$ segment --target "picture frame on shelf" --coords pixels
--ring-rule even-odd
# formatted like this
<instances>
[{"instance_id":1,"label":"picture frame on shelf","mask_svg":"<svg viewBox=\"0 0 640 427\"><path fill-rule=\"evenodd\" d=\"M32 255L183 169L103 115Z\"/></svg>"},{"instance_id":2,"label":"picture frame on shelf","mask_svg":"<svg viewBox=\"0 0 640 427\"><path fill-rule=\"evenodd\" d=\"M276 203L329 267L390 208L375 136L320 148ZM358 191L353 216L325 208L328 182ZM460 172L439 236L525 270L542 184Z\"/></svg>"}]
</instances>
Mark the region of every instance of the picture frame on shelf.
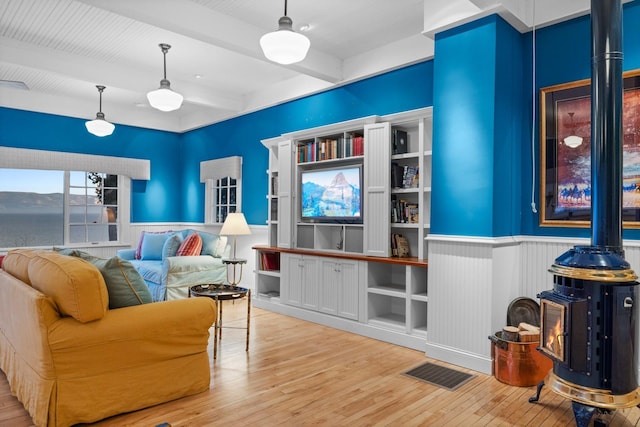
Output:
<instances>
[{"instance_id":1,"label":"picture frame on shelf","mask_svg":"<svg viewBox=\"0 0 640 427\"><path fill-rule=\"evenodd\" d=\"M590 79L577 81L548 87L540 89L540 130L541 164L540 201L541 207L540 226L589 227L591 216L591 92ZM623 141L623 223L625 228L640 228L640 69L623 73L623 109L622 113Z\"/></svg>"}]
</instances>

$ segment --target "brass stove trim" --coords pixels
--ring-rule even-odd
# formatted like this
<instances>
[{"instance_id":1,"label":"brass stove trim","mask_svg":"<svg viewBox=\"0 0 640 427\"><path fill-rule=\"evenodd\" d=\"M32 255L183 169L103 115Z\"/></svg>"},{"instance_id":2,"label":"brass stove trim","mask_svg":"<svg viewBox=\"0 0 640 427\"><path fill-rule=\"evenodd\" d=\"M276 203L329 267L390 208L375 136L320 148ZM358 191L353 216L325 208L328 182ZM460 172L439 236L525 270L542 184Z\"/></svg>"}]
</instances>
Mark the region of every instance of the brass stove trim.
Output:
<instances>
[{"instance_id":1,"label":"brass stove trim","mask_svg":"<svg viewBox=\"0 0 640 427\"><path fill-rule=\"evenodd\" d=\"M636 406L640 404L640 388L623 395L613 395L610 390L604 390L580 386L566 381L556 375L550 370L544 381L545 385L549 386L554 392L570 400L590 406L614 410L628 408Z\"/></svg>"},{"instance_id":2,"label":"brass stove trim","mask_svg":"<svg viewBox=\"0 0 640 427\"><path fill-rule=\"evenodd\" d=\"M635 282L639 277L631 269L621 270L604 270L569 267L554 264L547 270L555 275L576 279L606 282Z\"/></svg>"}]
</instances>

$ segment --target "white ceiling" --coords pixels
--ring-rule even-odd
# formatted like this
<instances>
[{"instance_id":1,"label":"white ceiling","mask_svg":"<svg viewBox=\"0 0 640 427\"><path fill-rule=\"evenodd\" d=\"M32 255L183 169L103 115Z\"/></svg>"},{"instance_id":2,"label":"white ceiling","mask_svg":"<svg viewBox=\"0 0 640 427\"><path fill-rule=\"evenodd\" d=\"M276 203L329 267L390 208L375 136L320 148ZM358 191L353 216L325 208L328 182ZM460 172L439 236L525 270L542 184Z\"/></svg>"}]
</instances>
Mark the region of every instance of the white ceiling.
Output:
<instances>
[{"instance_id":1,"label":"white ceiling","mask_svg":"<svg viewBox=\"0 0 640 427\"><path fill-rule=\"evenodd\" d=\"M535 16L536 26L545 25L589 12L589 0L469 0L290 0L287 11L297 32L302 24L310 27L305 33L311 41L311 51L302 63L284 66L265 60L259 46L259 37L275 29L284 11L284 0L0 0L0 80L25 82L27 90L0 85L0 106L91 119L98 110L97 83L105 86L102 109L109 122L179 132L199 127L305 95L433 57L433 36L437 32L492 13L498 13L523 32L532 28ZM163 75L163 60L159 42L173 45L167 56L167 77L173 89L185 96L182 108L173 112L159 112L148 105L145 93L158 87Z\"/></svg>"}]
</instances>

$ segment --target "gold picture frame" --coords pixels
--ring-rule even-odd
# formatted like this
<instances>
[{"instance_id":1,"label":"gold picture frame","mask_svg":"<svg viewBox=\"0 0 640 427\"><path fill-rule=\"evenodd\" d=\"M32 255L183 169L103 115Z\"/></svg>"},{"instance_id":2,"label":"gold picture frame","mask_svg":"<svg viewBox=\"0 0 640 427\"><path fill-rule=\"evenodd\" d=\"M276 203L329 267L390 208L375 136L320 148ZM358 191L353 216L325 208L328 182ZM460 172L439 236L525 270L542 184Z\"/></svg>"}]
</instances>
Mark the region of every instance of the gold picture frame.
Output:
<instances>
[{"instance_id":1,"label":"gold picture frame","mask_svg":"<svg viewBox=\"0 0 640 427\"><path fill-rule=\"evenodd\" d=\"M589 227L591 216L591 97L590 78L540 89L540 130L541 164L540 203L541 207L540 226ZM624 228L640 228L640 69L623 73L623 207L622 212Z\"/></svg>"}]
</instances>

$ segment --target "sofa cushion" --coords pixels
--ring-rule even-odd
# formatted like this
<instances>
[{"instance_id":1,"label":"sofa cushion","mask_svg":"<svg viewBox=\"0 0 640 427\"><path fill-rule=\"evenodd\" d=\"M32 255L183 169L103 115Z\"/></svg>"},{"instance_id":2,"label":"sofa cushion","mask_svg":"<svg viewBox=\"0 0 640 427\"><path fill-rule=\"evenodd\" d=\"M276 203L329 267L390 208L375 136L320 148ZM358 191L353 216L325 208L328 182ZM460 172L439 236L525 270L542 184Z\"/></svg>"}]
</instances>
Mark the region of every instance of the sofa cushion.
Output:
<instances>
[{"instance_id":1,"label":"sofa cushion","mask_svg":"<svg viewBox=\"0 0 640 427\"><path fill-rule=\"evenodd\" d=\"M144 241L144 237L147 235L152 234L173 234L174 232L170 230L169 231L153 232L145 231L141 232L135 254L135 259L141 259L142 245Z\"/></svg>"},{"instance_id":2,"label":"sofa cushion","mask_svg":"<svg viewBox=\"0 0 640 427\"><path fill-rule=\"evenodd\" d=\"M142 277L130 262L116 257L105 259L86 254L80 254L81 258L96 266L100 271L105 281L107 287L109 298L109 308L112 309L143 304L152 302L152 296L147 286Z\"/></svg>"},{"instance_id":3,"label":"sofa cushion","mask_svg":"<svg viewBox=\"0 0 640 427\"><path fill-rule=\"evenodd\" d=\"M29 262L41 252L40 250L22 249L12 249L6 255L2 265L3 270L27 284L31 285L28 270Z\"/></svg>"},{"instance_id":4,"label":"sofa cushion","mask_svg":"<svg viewBox=\"0 0 640 427\"><path fill-rule=\"evenodd\" d=\"M162 257L163 261L166 257L171 257L175 256L179 248L183 241L182 233L177 233L165 240L165 242L162 251Z\"/></svg>"},{"instance_id":5,"label":"sofa cushion","mask_svg":"<svg viewBox=\"0 0 640 427\"><path fill-rule=\"evenodd\" d=\"M29 277L34 288L53 299L62 315L70 316L83 323L88 322L102 318L106 312L109 304L107 288L101 272L93 265L82 259L63 255L53 252L47 252L43 251L31 260L28 267Z\"/></svg>"},{"instance_id":6,"label":"sofa cushion","mask_svg":"<svg viewBox=\"0 0 640 427\"><path fill-rule=\"evenodd\" d=\"M208 255L216 257L222 257L226 246L226 236L220 236L205 232L200 231L196 232L199 234L202 240L202 244L201 255Z\"/></svg>"},{"instance_id":7,"label":"sofa cushion","mask_svg":"<svg viewBox=\"0 0 640 427\"><path fill-rule=\"evenodd\" d=\"M175 233L171 232L172 233L146 233L142 242L140 257L141 260L161 260L164 244L168 238L172 236Z\"/></svg>"},{"instance_id":8,"label":"sofa cushion","mask_svg":"<svg viewBox=\"0 0 640 427\"><path fill-rule=\"evenodd\" d=\"M202 240L200 236L197 232L193 232L188 236L186 238L180 246L175 256L199 256L202 248Z\"/></svg>"}]
</instances>

